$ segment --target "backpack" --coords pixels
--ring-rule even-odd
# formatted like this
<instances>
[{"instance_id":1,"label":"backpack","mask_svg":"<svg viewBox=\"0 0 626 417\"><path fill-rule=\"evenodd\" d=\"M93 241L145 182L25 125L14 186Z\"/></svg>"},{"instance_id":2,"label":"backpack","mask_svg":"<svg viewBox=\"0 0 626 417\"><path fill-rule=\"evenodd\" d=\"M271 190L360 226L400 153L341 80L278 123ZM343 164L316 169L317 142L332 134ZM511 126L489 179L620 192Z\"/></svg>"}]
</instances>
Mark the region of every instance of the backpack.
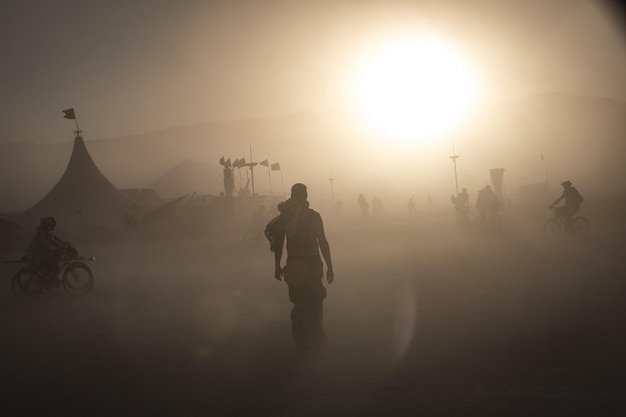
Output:
<instances>
[{"instance_id":1,"label":"backpack","mask_svg":"<svg viewBox=\"0 0 626 417\"><path fill-rule=\"evenodd\" d=\"M265 236L270 244L270 251L275 253L277 243L285 232L285 227L289 219L287 215L281 213L277 216L272 219L268 222L264 231Z\"/></svg>"},{"instance_id":2,"label":"backpack","mask_svg":"<svg viewBox=\"0 0 626 417\"><path fill-rule=\"evenodd\" d=\"M570 197L572 205L578 207L582 204L583 198L576 188L572 187L571 195Z\"/></svg>"}]
</instances>

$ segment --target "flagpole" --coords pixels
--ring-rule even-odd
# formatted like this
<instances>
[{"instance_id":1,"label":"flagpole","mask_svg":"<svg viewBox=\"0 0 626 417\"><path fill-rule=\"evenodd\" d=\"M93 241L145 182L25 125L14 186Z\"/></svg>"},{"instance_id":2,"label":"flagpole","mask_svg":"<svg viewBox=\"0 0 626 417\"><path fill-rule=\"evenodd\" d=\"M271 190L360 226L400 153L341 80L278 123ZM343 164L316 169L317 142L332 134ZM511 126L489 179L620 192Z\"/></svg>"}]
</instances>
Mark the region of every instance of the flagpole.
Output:
<instances>
[{"instance_id":1,"label":"flagpole","mask_svg":"<svg viewBox=\"0 0 626 417\"><path fill-rule=\"evenodd\" d=\"M269 162L269 159L267 164L268 172L269 181L270 189L270 195L273 194L272 184L271 175L271 170Z\"/></svg>"},{"instance_id":2,"label":"flagpole","mask_svg":"<svg viewBox=\"0 0 626 417\"><path fill-rule=\"evenodd\" d=\"M76 130L75 134L76 132L76 137L82 137L81 134L82 133L80 129L78 124L77 117L75 119Z\"/></svg>"},{"instance_id":3,"label":"flagpole","mask_svg":"<svg viewBox=\"0 0 626 417\"><path fill-rule=\"evenodd\" d=\"M238 172L240 180L239 187L238 196L242 195L241 194L242 186L242 176L240 167L236 167L238 168Z\"/></svg>"},{"instance_id":4,"label":"flagpole","mask_svg":"<svg viewBox=\"0 0 626 417\"><path fill-rule=\"evenodd\" d=\"M252 150L252 146L250 144L249 150L250 148L250 163L249 163L251 175L252 189L252 201L254 207L255 205L255 192L254 175L253 167L257 164L253 162Z\"/></svg>"},{"instance_id":5,"label":"flagpole","mask_svg":"<svg viewBox=\"0 0 626 417\"><path fill-rule=\"evenodd\" d=\"M280 171L281 177L282 189L283 197L285 197L286 196L284 184L284 179L282 171L282 168Z\"/></svg>"},{"instance_id":6,"label":"flagpole","mask_svg":"<svg viewBox=\"0 0 626 417\"><path fill-rule=\"evenodd\" d=\"M82 132L79 127L78 122L74 108L73 107L62 111L64 114L64 118L72 120L75 120L76 129L75 134L75 139L82 136L81 135Z\"/></svg>"}]
</instances>

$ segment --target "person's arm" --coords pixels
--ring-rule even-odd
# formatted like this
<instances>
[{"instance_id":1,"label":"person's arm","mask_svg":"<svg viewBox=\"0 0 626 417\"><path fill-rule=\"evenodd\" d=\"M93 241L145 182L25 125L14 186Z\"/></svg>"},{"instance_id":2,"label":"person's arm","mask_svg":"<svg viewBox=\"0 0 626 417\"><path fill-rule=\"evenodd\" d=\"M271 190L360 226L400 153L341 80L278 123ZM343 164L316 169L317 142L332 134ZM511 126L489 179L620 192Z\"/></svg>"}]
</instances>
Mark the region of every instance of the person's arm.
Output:
<instances>
[{"instance_id":1,"label":"person's arm","mask_svg":"<svg viewBox=\"0 0 626 417\"><path fill-rule=\"evenodd\" d=\"M333 282L334 278L334 273L329 245L329 244L325 235L323 224L320 216L318 214L317 238L321 253L324 260L327 266L327 281L329 284Z\"/></svg>"},{"instance_id":2,"label":"person's arm","mask_svg":"<svg viewBox=\"0 0 626 417\"><path fill-rule=\"evenodd\" d=\"M283 251L284 243L284 233L281 233L277 238L275 246L274 254L275 262L275 267L274 278L281 281L281 277L283 273L281 266L281 260Z\"/></svg>"},{"instance_id":3,"label":"person's arm","mask_svg":"<svg viewBox=\"0 0 626 417\"><path fill-rule=\"evenodd\" d=\"M52 233L51 233L53 239L53 243L59 248L62 248L68 244L68 243L59 238L56 234Z\"/></svg>"},{"instance_id":4,"label":"person's arm","mask_svg":"<svg viewBox=\"0 0 626 417\"><path fill-rule=\"evenodd\" d=\"M565 194L563 193L560 197L555 200L549 207L550 208L551 208L555 205L561 201L565 198Z\"/></svg>"}]
</instances>

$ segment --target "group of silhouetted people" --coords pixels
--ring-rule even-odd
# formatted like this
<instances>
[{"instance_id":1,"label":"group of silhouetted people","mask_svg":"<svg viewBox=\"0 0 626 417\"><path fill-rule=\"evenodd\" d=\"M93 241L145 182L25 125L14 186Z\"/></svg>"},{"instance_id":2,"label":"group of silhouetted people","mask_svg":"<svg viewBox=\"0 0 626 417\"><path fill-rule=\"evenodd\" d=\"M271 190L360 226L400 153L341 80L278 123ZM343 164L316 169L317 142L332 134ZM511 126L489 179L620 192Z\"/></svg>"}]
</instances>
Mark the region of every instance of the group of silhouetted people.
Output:
<instances>
[{"instance_id":1,"label":"group of silhouetted people","mask_svg":"<svg viewBox=\"0 0 626 417\"><path fill-rule=\"evenodd\" d=\"M571 181L568 180L561 183L563 190L561 196L548 206L556 209L556 216L564 219L567 224L571 224L573 217L580 209L583 198L576 188L573 186ZM485 222L502 207L502 202L490 185L486 185L480 190L479 190L475 206L479 213L479 218L481 222ZM469 213L469 195L465 187L462 191L455 196L451 195L451 201L454 206L456 216L467 216ZM554 206L563 200L565 204L556 208Z\"/></svg>"}]
</instances>

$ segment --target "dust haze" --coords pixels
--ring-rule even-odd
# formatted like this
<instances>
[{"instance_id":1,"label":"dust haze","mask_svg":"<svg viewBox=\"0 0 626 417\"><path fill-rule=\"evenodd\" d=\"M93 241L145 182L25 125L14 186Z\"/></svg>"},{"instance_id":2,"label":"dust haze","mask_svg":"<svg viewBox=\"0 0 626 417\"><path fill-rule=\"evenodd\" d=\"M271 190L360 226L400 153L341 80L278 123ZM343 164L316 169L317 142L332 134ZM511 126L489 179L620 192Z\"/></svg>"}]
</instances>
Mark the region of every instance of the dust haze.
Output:
<instances>
[{"instance_id":1,"label":"dust haze","mask_svg":"<svg viewBox=\"0 0 626 417\"><path fill-rule=\"evenodd\" d=\"M626 292L623 236L626 232L626 177L622 159L626 152L625 39L618 29L623 21L615 9L585 1L561 14L567 2L553 1L542 10L534 1L517 8L480 3L470 12L455 2L409 8L404 2L373 2L355 14L355 2L336 2L332 7L261 5L237 1L234 8L215 1L193 15L189 5L151 10L153 23L173 13L167 34L185 33L186 43L172 59L186 64L165 66L145 79L128 43L121 46L130 63L127 81L142 91L155 91L151 101L140 93L120 105L114 93L125 74L116 70L91 106L81 98L81 140L72 140L72 123L53 110L60 120L26 128L52 103L39 103L28 123L4 102L0 108L17 121L3 123L0 140L0 261L19 261L42 215L57 217L57 234L93 260L94 287L88 294L73 297L61 287L45 290L37 297L22 300L12 292L12 279L22 264L0 263L1 365L7 399L3 411L35 416L46 410L85 415L277 416L358 415L620 415L623 411ZM371 40L397 25L409 26L426 14L428 24L464 38L493 90L469 120L429 142L399 143L373 132L347 101L334 96L353 67L358 33ZM287 284L273 278L274 257L264 236L248 239L253 211L263 204L268 222L295 182L306 183L311 207L322 215L336 273L324 303L325 349L313 354L298 354L293 345ZM585 199L578 215L589 220L589 233L548 236L544 224L555 215L548 207L562 192L561 182L570 180ZM499 193L501 226L489 231L476 225L478 191L489 184ZM464 187L470 193L468 225L455 212L451 198ZM258 165L233 169L234 194L225 196L224 169L243 158ZM192 53L200 48L213 48L217 38L227 45L214 51L219 60ZM154 29L135 40L141 44L163 35ZM242 20L248 29L235 35L229 22ZM507 28L511 44L489 34ZM148 50L154 67L161 63L157 47ZM361 193L370 205L365 216L356 199ZM225 69L233 71L232 79L214 85ZM125 26L142 10L131 6ZM505 169L501 183L490 171ZM104 12L100 26L117 12ZM321 80L309 95L309 80ZM249 44L265 46L250 55ZM320 32L317 44L309 32ZM303 61L311 71L301 75ZM105 197L111 206L93 201ZM167 72L169 85L159 84Z\"/></svg>"}]
</instances>

